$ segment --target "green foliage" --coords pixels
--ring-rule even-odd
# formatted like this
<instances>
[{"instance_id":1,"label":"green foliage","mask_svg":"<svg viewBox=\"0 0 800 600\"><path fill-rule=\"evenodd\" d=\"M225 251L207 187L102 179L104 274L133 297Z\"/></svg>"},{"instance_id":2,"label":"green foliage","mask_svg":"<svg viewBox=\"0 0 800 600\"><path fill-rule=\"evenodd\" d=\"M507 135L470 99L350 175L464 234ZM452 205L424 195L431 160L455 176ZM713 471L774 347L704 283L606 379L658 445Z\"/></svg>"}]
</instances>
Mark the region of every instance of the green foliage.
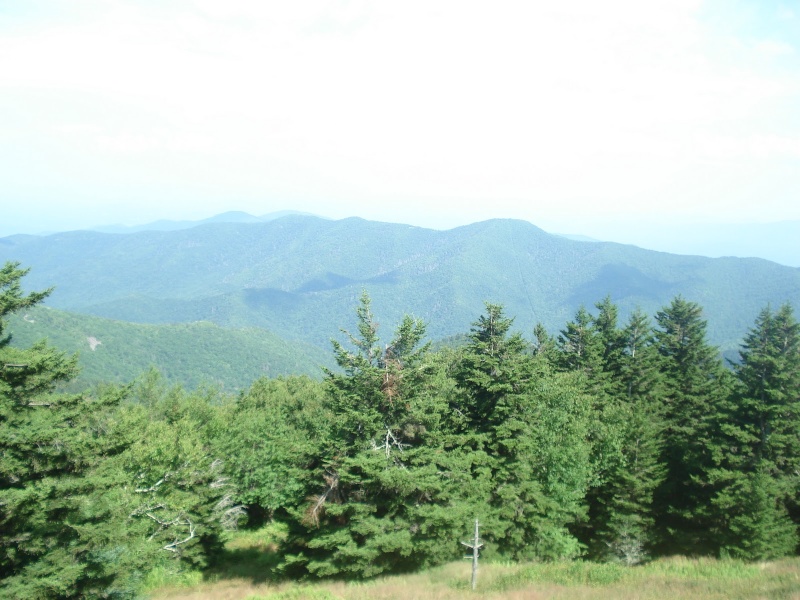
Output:
<instances>
[{"instance_id":1,"label":"green foliage","mask_svg":"<svg viewBox=\"0 0 800 600\"><path fill-rule=\"evenodd\" d=\"M135 597L150 570L164 565L168 555L193 566L205 566L219 544L221 527L235 522L239 509L230 502L229 484L221 473L221 463L210 454L207 440L212 438L213 419L209 419L208 398L186 397L177 390L158 398L156 381L143 386L147 404L123 405L129 388L108 386L95 396L55 394L54 387L74 375L77 361L40 342L27 349L9 346L7 336L0 346L0 462L0 590L11 598ZM7 314L40 300L44 294L22 295L19 281L26 273L9 264L0 273L0 329Z\"/></svg>"},{"instance_id":2,"label":"green foliage","mask_svg":"<svg viewBox=\"0 0 800 600\"><path fill-rule=\"evenodd\" d=\"M357 312L357 335L347 334L354 351L334 341L335 358L344 373L327 372L327 401L333 415L331 440L323 449L314 469L315 480L308 482L306 502L287 511L292 526L285 569L301 569L318 576L368 577L389 571L403 571L454 557L457 550L452 530L458 526L459 511L451 509L452 487L438 469L442 444L436 425L446 419L447 403L430 384L432 365L428 364L427 345L419 346L425 332L423 322L404 317L391 342L381 349L367 294L363 294Z\"/></svg>"},{"instance_id":3,"label":"green foliage","mask_svg":"<svg viewBox=\"0 0 800 600\"><path fill-rule=\"evenodd\" d=\"M725 403L732 383L732 375L723 368L717 349L709 345L706 339L706 321L702 319L702 307L679 296L655 316L659 327L655 332L657 348L661 357L661 370L664 376L664 398L662 412L665 426L662 461L665 469L665 479L656 491L657 523L661 538L660 547L662 551L690 554L717 552L720 540L711 534L718 515L712 510L712 499L717 490L712 473L721 441L718 431L727 416Z\"/></svg>"},{"instance_id":4,"label":"green foliage","mask_svg":"<svg viewBox=\"0 0 800 600\"><path fill-rule=\"evenodd\" d=\"M580 550L577 540L567 531L567 525L583 513L583 496L591 475L587 440L589 403L575 377L551 373L546 364L535 360L527 351L527 345L519 334L510 334L512 320L504 316L502 306L487 303L486 312L473 325L469 344L465 347L455 372L455 378L459 386L459 404L467 419L464 438L472 448L488 453L482 470L488 470L491 485L486 507L475 507L485 515L486 537L500 554L521 558L560 558L578 555Z\"/></svg>"},{"instance_id":5,"label":"green foliage","mask_svg":"<svg viewBox=\"0 0 800 600\"><path fill-rule=\"evenodd\" d=\"M116 430L112 411L120 400L119 395L109 394L93 401L81 397L53 394L54 386L75 374L76 359L65 355L42 343L23 349L9 347L10 336L0 342L0 529L0 589L9 596L29 598L95 596L118 586L116 574L108 565L121 559L98 543L103 526L97 522L108 511L100 502L105 481L91 477L102 456L119 454L124 445ZM6 315L41 301L48 292L23 295L20 280L28 272L9 262L0 272L0 332L4 329Z\"/></svg>"},{"instance_id":6,"label":"green foliage","mask_svg":"<svg viewBox=\"0 0 800 600\"><path fill-rule=\"evenodd\" d=\"M12 262L0 270L0 590L11 597L131 597L161 581L195 581L201 571L234 563L235 547L223 548L231 530L247 517L249 545L236 556L261 572L360 579L436 565L458 558L476 517L480 522L484 558L551 560L495 585L508 590L521 579L610 586L624 576L619 563L636 564L658 553L718 554L756 561L784 556L796 551L800 460L800 328L789 305L762 311L741 347L741 360L728 372L708 342L701 306L678 297L656 315L656 330L642 311L634 309L625 325L618 325L620 309L608 296L596 305L596 316L581 307L556 340L538 325L531 345L515 331L502 306L488 302L462 343L431 352L423 320L402 316L390 342L382 344L370 297L364 290L357 308L355 334L344 331L348 343L333 342L334 369L328 369L322 382L302 376L257 379L235 398L208 384L187 392L152 368L129 385L105 383L89 395L58 392L75 376L78 360L43 342L22 344L6 330L11 313L34 310L50 291L24 295L20 282L27 272ZM585 555L609 564L592 566L560 560Z\"/></svg>"},{"instance_id":7,"label":"green foliage","mask_svg":"<svg viewBox=\"0 0 800 600\"><path fill-rule=\"evenodd\" d=\"M237 434L220 436L217 446L221 455L227 457L227 470L238 484L237 502L246 505L251 523L258 523L259 519L269 518L272 514L301 504L313 470L329 443L332 414L324 402L322 384L304 377L258 379L238 400L227 417L226 430Z\"/></svg>"},{"instance_id":8,"label":"green foliage","mask_svg":"<svg viewBox=\"0 0 800 600\"><path fill-rule=\"evenodd\" d=\"M762 467L735 477L715 499L714 506L726 516L726 529L719 534L722 540L721 554L747 560L769 560L790 555L797 549L797 526L790 518L785 506L786 489L782 489L781 481L773 478Z\"/></svg>"},{"instance_id":9,"label":"green foliage","mask_svg":"<svg viewBox=\"0 0 800 600\"><path fill-rule=\"evenodd\" d=\"M722 425L720 433L725 448L716 457L719 466L713 473L721 489L712 501L721 516L718 535L723 541L722 551L733 556L751 559L768 559L792 554L797 548L797 477L800 467L800 444L797 433L800 428L800 328L789 305L784 305L775 313L768 307L761 311L742 345L740 362L733 366L737 381L728 406L728 417Z\"/></svg>"},{"instance_id":10,"label":"green foliage","mask_svg":"<svg viewBox=\"0 0 800 600\"><path fill-rule=\"evenodd\" d=\"M566 328L562 330L558 338L558 365L563 370L582 370L587 376L596 378L602 382L602 364L604 349L604 343L596 329L591 316L582 305L576 313L574 320L567 323Z\"/></svg>"},{"instance_id":11,"label":"green foliage","mask_svg":"<svg viewBox=\"0 0 800 600\"><path fill-rule=\"evenodd\" d=\"M741 441L747 449L747 454L757 461L764 461L771 474L785 476L797 473L800 468L800 439L797 434L797 428L800 423L800 324L796 321L791 306L787 304L774 313L767 307L759 314L754 327L747 335L742 346L740 363L733 366L737 377L735 422L742 430Z\"/></svg>"},{"instance_id":12,"label":"green foliage","mask_svg":"<svg viewBox=\"0 0 800 600\"><path fill-rule=\"evenodd\" d=\"M598 316L593 316L582 308L562 332L555 352L551 353L549 361L561 369L582 374L581 383L591 395L592 411L588 439L591 455L592 479L585 498L588 511L587 520L573 523L572 527L594 559L621 560L628 564L635 564L646 558L652 542L652 498L654 490L663 477L659 463L660 441L660 423L654 396L657 368L650 327L641 311L634 311L628 324L621 330L617 324L618 307L607 297L596 305Z\"/></svg>"},{"instance_id":13,"label":"green foliage","mask_svg":"<svg viewBox=\"0 0 800 600\"><path fill-rule=\"evenodd\" d=\"M71 391L79 391L103 383L125 383L137 377L151 366L157 368L169 382L193 389L209 384L218 385L232 391L245 389L257 378L296 374L303 374L317 378L321 376L320 365L334 364L324 351L307 343L283 340L270 331L254 328L223 328L210 322L152 325L129 323L85 315L81 315L45 307L29 308L10 318L9 322L14 331L13 346L24 348L45 337L58 348L78 353L80 372L64 386Z\"/></svg>"}]
</instances>

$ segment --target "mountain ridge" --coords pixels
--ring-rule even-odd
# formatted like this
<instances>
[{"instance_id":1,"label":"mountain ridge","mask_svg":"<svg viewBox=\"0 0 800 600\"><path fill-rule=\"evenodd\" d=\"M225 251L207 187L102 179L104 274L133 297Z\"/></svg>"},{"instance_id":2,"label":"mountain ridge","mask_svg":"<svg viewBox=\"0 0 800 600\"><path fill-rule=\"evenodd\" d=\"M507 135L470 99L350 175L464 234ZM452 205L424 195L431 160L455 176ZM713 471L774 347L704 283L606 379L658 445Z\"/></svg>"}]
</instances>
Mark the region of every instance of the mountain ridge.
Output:
<instances>
[{"instance_id":1,"label":"mountain ridge","mask_svg":"<svg viewBox=\"0 0 800 600\"><path fill-rule=\"evenodd\" d=\"M600 228L588 226L595 231L592 235L563 231L564 224L549 232L564 238L584 242L615 242L647 249L675 254L712 257L759 257L788 266L800 268L800 246L796 241L800 236L800 220L786 220L762 223L758 222L739 223L711 222L666 223L643 218L634 222L620 223L607 223ZM244 223L254 223L265 222L289 215L318 216L311 213L294 210L280 210L258 216L239 210L231 210L202 219L192 220L173 220L163 219L139 225L109 225L89 227L82 230L127 234L143 231L171 231L196 227L204 224L225 222ZM52 231L38 235L52 235Z\"/></svg>"},{"instance_id":2,"label":"mountain ridge","mask_svg":"<svg viewBox=\"0 0 800 600\"><path fill-rule=\"evenodd\" d=\"M765 304L800 303L800 270L759 259L711 258L669 254L611 242L584 243L557 236L523 220L493 219L444 231L354 218L330 220L296 214L261 223L213 223L171 232L140 232L124 235L93 232L70 232L42 237L5 238L0 246L0 260L16 260L33 269L25 282L35 289L57 286L47 304L66 310L133 322L174 323L207 320L226 327L263 327L286 339L306 342L327 350L329 340L352 321L352 311L363 288L371 294L376 312L390 328L406 312L425 319L433 339L464 333L482 311L484 300L504 304L524 333L540 321L553 333L564 327L581 304L590 307L608 294L620 305L622 319L638 305L652 316L678 293L706 308L711 340L725 349L734 347Z\"/></svg>"}]
</instances>

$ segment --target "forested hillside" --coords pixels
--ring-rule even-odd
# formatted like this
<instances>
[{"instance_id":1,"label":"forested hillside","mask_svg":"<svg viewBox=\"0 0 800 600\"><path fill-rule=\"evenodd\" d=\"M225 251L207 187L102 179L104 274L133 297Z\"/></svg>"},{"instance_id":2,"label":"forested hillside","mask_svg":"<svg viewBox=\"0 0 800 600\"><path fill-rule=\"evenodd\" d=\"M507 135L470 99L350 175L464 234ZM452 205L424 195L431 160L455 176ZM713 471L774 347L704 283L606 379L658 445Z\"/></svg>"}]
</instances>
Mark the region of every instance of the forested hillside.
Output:
<instances>
[{"instance_id":1,"label":"forested hillside","mask_svg":"<svg viewBox=\"0 0 800 600\"><path fill-rule=\"evenodd\" d=\"M27 347L42 339L69 353L78 353L79 373L67 388L76 391L101 382L125 383L152 367L157 368L167 381L193 389L203 384L218 386L229 391L245 389L257 378L285 375L306 375L316 378L321 376L321 367L333 365L330 353L310 344L297 341L289 342L264 329L252 328L222 328L210 322L202 322L155 325L132 323L67 312L47 307L36 307L9 318L9 326L14 333L12 343L16 347Z\"/></svg>"},{"instance_id":2,"label":"forested hillside","mask_svg":"<svg viewBox=\"0 0 800 600\"><path fill-rule=\"evenodd\" d=\"M265 223L212 223L179 231L154 231L120 235L78 231L47 236L14 236L0 239L0 260L17 260L32 268L29 284L36 287L56 286L48 305L76 312L141 323L184 323L204 320L226 327L262 327L285 339L302 340L325 349L364 288L375 301L379 322L397 322L406 312L424 320L433 339L463 333L486 300L504 304L520 330L529 334L540 321L553 334L579 308L609 294L625 318L637 307L652 314L678 294L703 304L709 323L709 339L724 350L735 348L756 311L767 304L800 303L800 270L757 259L708 258L672 255L611 243L583 243L551 235L524 221L493 220L445 231L352 219L331 221L308 216L288 216Z\"/></svg>"},{"instance_id":3,"label":"forested hillside","mask_svg":"<svg viewBox=\"0 0 800 600\"><path fill-rule=\"evenodd\" d=\"M641 310L621 319L619 306L606 296L572 313L552 336L543 326L524 336L505 307L489 302L472 318L464 346L431 351L425 322L409 315L379 327L368 294L362 294L331 351L338 368L326 372L323 382L296 376L258 379L242 394L230 395L212 387L193 392L166 385L152 370L130 385L104 385L76 395L55 391L76 375L75 359L44 342L25 347L9 345L9 316L27 313L50 292L23 292L24 270L9 262L0 271L0 588L9 598L134 598L152 571L204 570L219 561L226 529L281 523L289 532L271 568L277 576L368 578L382 573L407 572L459 558L476 517L481 522L485 558L546 561L584 558L632 564L673 553L763 560L797 553L799 519L797 474L800 468L800 328L790 304L765 306L751 316L735 369L726 368L708 339L704 307L678 294L649 315Z\"/></svg>"}]
</instances>

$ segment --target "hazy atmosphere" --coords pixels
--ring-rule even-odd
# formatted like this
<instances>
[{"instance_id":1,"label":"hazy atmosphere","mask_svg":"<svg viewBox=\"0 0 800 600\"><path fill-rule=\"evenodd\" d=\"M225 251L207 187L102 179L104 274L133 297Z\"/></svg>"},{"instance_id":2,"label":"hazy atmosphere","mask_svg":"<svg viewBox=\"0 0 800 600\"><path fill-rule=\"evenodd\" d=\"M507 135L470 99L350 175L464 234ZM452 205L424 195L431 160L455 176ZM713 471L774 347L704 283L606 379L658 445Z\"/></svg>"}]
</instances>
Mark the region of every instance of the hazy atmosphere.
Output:
<instances>
[{"instance_id":1,"label":"hazy atmosphere","mask_svg":"<svg viewBox=\"0 0 800 600\"><path fill-rule=\"evenodd\" d=\"M541 599L800 598L800 327L800 72L800 0L571 0L566 2L441 0L0 0L0 598L83 600L354 600Z\"/></svg>"},{"instance_id":2,"label":"hazy atmosphere","mask_svg":"<svg viewBox=\"0 0 800 600\"><path fill-rule=\"evenodd\" d=\"M493 217L522 218L548 230L642 244L652 225L763 223L800 219L800 5L796 2L714 1L529 3L317 1L304 2L177 0L28 0L0 3L0 179L4 204L0 235L61 230L116 223L137 224L159 219L198 219L232 209L259 215L288 208L335 218L352 216L445 229Z\"/></svg>"}]
</instances>

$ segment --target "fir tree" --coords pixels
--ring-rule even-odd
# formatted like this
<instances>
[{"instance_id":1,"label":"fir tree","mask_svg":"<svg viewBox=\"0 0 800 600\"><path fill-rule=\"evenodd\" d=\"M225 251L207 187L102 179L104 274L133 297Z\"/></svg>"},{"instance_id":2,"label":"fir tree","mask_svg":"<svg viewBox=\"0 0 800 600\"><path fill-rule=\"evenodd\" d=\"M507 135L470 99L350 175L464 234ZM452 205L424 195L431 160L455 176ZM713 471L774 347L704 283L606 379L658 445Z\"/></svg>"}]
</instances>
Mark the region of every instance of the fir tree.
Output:
<instances>
[{"instance_id":1,"label":"fir tree","mask_svg":"<svg viewBox=\"0 0 800 600\"><path fill-rule=\"evenodd\" d=\"M663 409L664 429L662 459L665 469L665 477L655 494L655 507L660 551L668 553L698 554L718 552L719 540L713 533L715 518L712 499L718 488L713 483L712 471L716 467L720 441L719 428L727 417L726 402L731 383L730 373L724 369L718 351L706 342L706 322L702 317L702 307L679 296L655 316L659 328L655 331L656 345L660 355L664 389Z\"/></svg>"},{"instance_id":2,"label":"fir tree","mask_svg":"<svg viewBox=\"0 0 800 600\"><path fill-rule=\"evenodd\" d=\"M641 382L634 386L634 379L642 379L642 373L655 371L653 350L646 318L641 312L635 311L625 329L619 329L617 322L618 308L607 297L597 304L598 315L592 319L598 348L590 384L595 400L592 433L595 478L586 496L589 509L588 529L582 534L592 556L604 559L609 558L633 564L646 558L652 542L652 498L655 487L660 482L659 453L659 425L650 388Z\"/></svg>"},{"instance_id":3,"label":"fir tree","mask_svg":"<svg viewBox=\"0 0 800 600\"><path fill-rule=\"evenodd\" d=\"M454 529L470 518L460 514L453 498L457 475L448 471L453 467L441 445L440 424L447 420L447 401L427 385L432 371L427 359L427 344L419 345L426 331L423 322L409 317L403 319L390 343L381 348L368 296L364 293L357 311L358 335L347 334L355 350L350 350L334 341L335 359L344 372L327 374L328 401L333 417L330 447L324 449L315 473L316 481L310 481L305 502L289 511L291 532L283 567L288 571L303 571L321 576L367 577L390 571L403 571L454 558L458 551Z\"/></svg>"},{"instance_id":4,"label":"fir tree","mask_svg":"<svg viewBox=\"0 0 800 600\"><path fill-rule=\"evenodd\" d=\"M560 332L557 341L559 352L558 364L561 369L567 371L583 370L592 381L603 381L602 369L603 343L597 333L592 315L582 305L577 311L573 321L568 322L565 329Z\"/></svg>"},{"instance_id":5,"label":"fir tree","mask_svg":"<svg viewBox=\"0 0 800 600\"><path fill-rule=\"evenodd\" d=\"M618 317L619 309L611 300L611 296L607 296L595 305L598 310L598 314L592 320L593 325L599 344L600 361L602 366L602 371L608 375L610 379L619 380L619 375L623 358L623 333L618 326Z\"/></svg>"},{"instance_id":6,"label":"fir tree","mask_svg":"<svg viewBox=\"0 0 800 600\"><path fill-rule=\"evenodd\" d=\"M504 315L502 306L486 303L486 312L473 324L469 337L470 342L466 347L455 376L463 392L463 407L475 431L485 432L504 421L512 407L515 398L524 388L531 375L524 370L526 343L518 332L509 335L513 320Z\"/></svg>"},{"instance_id":7,"label":"fir tree","mask_svg":"<svg viewBox=\"0 0 800 600\"><path fill-rule=\"evenodd\" d=\"M737 378L737 401L736 420L750 434L747 454L757 461L765 461L764 465L773 476L786 477L798 472L800 468L800 438L797 434L800 423L800 324L796 321L791 305L785 304L774 314L768 306L759 314L754 327L746 336L740 352L741 362L733 367Z\"/></svg>"},{"instance_id":8,"label":"fir tree","mask_svg":"<svg viewBox=\"0 0 800 600\"><path fill-rule=\"evenodd\" d=\"M713 500L719 517L718 529L725 553L745 558L762 560L786 555L793 552L797 545L797 524L788 517L796 508L797 474L800 470L800 441L797 434L800 429L800 324L795 320L791 306L787 304L774 313L768 306L759 314L754 326L745 337L740 353L741 361L733 366L737 379L729 409L730 417L721 428L726 450L718 455L719 468L713 473L722 488Z\"/></svg>"},{"instance_id":9,"label":"fir tree","mask_svg":"<svg viewBox=\"0 0 800 600\"><path fill-rule=\"evenodd\" d=\"M584 514L583 498L590 473L587 438L588 402L574 374L552 374L546 362L533 360L521 335L509 332L514 320L504 316L502 306L487 303L486 312L474 323L455 376L459 387L460 407L468 417L469 427L463 438L465 445L486 458L481 471L472 475L477 480L489 478L491 490L480 516L485 525L485 537L491 544L489 549L514 558L564 558L579 553L579 544L566 527Z\"/></svg>"},{"instance_id":10,"label":"fir tree","mask_svg":"<svg viewBox=\"0 0 800 600\"><path fill-rule=\"evenodd\" d=\"M660 463L662 425L659 412L660 380L657 364L658 356L652 344L652 330L645 315L637 310L631 316L627 324L619 333L620 353L612 381L615 397L618 421L613 429L618 431L619 451L603 479L591 514L594 528L592 543L592 554L601 557L610 557L631 564L641 561L651 552L654 541L653 522L653 493L663 479L663 469Z\"/></svg>"},{"instance_id":11,"label":"fir tree","mask_svg":"<svg viewBox=\"0 0 800 600\"><path fill-rule=\"evenodd\" d=\"M102 480L88 478L100 457L119 453L125 447L114 433L108 412L118 404L120 395L109 394L93 402L81 396L56 394L55 387L75 375L77 358L62 353L42 342L24 350L10 346L10 333L0 339L0 530L0 589L9 597L43 598L48 597L99 597L119 587L118 566L121 558L108 556L96 525L98 517L97 488L103 485ZM4 332L6 316L41 302L51 291L23 294L20 282L27 272L16 263L7 263L0 271L0 336Z\"/></svg>"},{"instance_id":12,"label":"fir tree","mask_svg":"<svg viewBox=\"0 0 800 600\"><path fill-rule=\"evenodd\" d=\"M74 376L77 360L41 343L25 349L10 347L8 334L0 344L0 593L10 598L135 598L148 571L172 558L203 567L219 544L220 523L237 512L225 501L230 486L221 473L222 463L208 453L208 437L200 422L206 417L190 418L192 412L203 412L205 400L188 411L173 402L162 420L154 421L145 404L121 408L129 388L108 386L95 396L59 394L56 387ZM41 301L47 292L24 295L19 282L26 272L12 262L0 270L0 335L7 315Z\"/></svg>"}]
</instances>

